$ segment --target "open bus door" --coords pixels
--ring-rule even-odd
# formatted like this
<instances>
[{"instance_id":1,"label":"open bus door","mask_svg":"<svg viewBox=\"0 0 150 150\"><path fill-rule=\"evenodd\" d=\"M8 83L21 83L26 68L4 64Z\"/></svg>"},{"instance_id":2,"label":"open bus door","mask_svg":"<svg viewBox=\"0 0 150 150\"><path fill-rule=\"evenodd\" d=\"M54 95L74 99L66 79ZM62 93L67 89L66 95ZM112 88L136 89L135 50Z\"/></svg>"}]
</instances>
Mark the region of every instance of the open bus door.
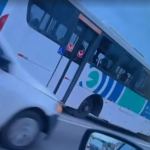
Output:
<instances>
[{"instance_id":1,"label":"open bus door","mask_svg":"<svg viewBox=\"0 0 150 150\"><path fill-rule=\"evenodd\" d=\"M78 23L70 39L63 56L62 57L60 62L50 82L49 83L48 88L55 93L59 100L63 100L64 97L71 83L76 82L75 79L76 76L79 76L79 72L80 74L81 72L80 66L83 65L83 61L87 54L89 49L92 44L97 38L101 33L101 30L98 28L91 22L81 14L80 13Z\"/></svg>"}]
</instances>

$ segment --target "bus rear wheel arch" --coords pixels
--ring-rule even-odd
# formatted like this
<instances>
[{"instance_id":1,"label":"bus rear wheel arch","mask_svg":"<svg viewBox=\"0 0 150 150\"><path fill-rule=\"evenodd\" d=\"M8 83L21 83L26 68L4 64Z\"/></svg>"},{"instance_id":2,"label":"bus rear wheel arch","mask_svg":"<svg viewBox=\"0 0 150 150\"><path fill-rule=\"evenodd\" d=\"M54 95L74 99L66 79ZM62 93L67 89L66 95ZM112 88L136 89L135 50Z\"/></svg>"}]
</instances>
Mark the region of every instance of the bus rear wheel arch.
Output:
<instances>
[{"instance_id":1,"label":"bus rear wheel arch","mask_svg":"<svg viewBox=\"0 0 150 150\"><path fill-rule=\"evenodd\" d=\"M89 113L93 114L93 115L98 117L103 107L103 100L101 96L97 94L94 94L88 97L82 102L78 108L79 109L74 109L68 108L69 111L68 112L74 116L78 118L83 118L87 117Z\"/></svg>"},{"instance_id":2,"label":"bus rear wheel arch","mask_svg":"<svg viewBox=\"0 0 150 150\"><path fill-rule=\"evenodd\" d=\"M99 94L95 94L90 96L93 102L93 107L90 113L93 114L93 115L98 117L103 107L103 99Z\"/></svg>"}]
</instances>

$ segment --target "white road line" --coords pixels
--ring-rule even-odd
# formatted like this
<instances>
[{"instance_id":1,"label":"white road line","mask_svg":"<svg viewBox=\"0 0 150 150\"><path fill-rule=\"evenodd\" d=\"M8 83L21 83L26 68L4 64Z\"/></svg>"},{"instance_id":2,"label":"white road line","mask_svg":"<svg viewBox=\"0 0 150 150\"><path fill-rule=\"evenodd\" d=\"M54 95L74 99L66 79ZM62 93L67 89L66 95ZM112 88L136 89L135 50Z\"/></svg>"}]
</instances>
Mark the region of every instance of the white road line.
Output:
<instances>
[{"instance_id":1,"label":"white road line","mask_svg":"<svg viewBox=\"0 0 150 150\"><path fill-rule=\"evenodd\" d=\"M149 145L142 143L136 141L136 143L137 143L144 146L149 147L150 147L150 145Z\"/></svg>"},{"instance_id":2,"label":"white road line","mask_svg":"<svg viewBox=\"0 0 150 150\"><path fill-rule=\"evenodd\" d=\"M94 128L89 126L88 126L80 124L81 123L76 123L65 119L59 118L57 119L59 120L73 125L79 126L84 128L88 128L86 129L91 128L89 129ZM150 147L150 145L149 145L135 141L136 143L147 147Z\"/></svg>"},{"instance_id":3,"label":"white road line","mask_svg":"<svg viewBox=\"0 0 150 150\"><path fill-rule=\"evenodd\" d=\"M71 122L71 121L60 118L58 118L58 120L68 123L78 126L85 128L92 128L92 127L80 124L80 123Z\"/></svg>"}]
</instances>

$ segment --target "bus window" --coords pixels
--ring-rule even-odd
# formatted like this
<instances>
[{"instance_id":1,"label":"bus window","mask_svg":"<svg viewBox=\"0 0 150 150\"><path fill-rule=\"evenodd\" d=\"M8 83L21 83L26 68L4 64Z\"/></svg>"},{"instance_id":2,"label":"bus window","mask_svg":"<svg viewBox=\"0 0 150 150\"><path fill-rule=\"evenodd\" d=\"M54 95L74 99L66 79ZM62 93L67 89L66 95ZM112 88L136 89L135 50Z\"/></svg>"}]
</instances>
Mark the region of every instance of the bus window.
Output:
<instances>
[{"instance_id":1,"label":"bus window","mask_svg":"<svg viewBox=\"0 0 150 150\"><path fill-rule=\"evenodd\" d=\"M147 78L145 84L145 95L148 100L150 100L150 91L149 93L150 89L150 85L149 87L150 83L150 75L147 75Z\"/></svg>"},{"instance_id":2,"label":"bus window","mask_svg":"<svg viewBox=\"0 0 150 150\"><path fill-rule=\"evenodd\" d=\"M132 59L130 63L130 66L129 64L127 69L130 75L129 80L128 78L127 85L132 89L134 89L134 87L138 79L139 73L140 71L141 73L141 69L142 65L141 67L140 63L138 63L138 61L133 58Z\"/></svg>"},{"instance_id":3,"label":"bus window","mask_svg":"<svg viewBox=\"0 0 150 150\"><path fill-rule=\"evenodd\" d=\"M117 70L119 70L119 65L118 67L117 62L122 52L120 48L115 44L111 44L111 45L107 52L106 51L106 56L108 60L107 66L106 67L108 71L109 69L109 73L115 77L113 78L118 78L118 76L117 72L114 72L115 68ZM121 68L120 72L123 71Z\"/></svg>"},{"instance_id":4,"label":"bus window","mask_svg":"<svg viewBox=\"0 0 150 150\"><path fill-rule=\"evenodd\" d=\"M77 50L75 55L74 56L73 61L77 63L78 64L80 64L81 63L83 58L84 58L86 51L89 45L89 43L87 43L84 39L80 45L79 44L78 50ZM83 55L81 58L77 55L80 55L77 53L80 53L80 51L84 54Z\"/></svg>"},{"instance_id":5,"label":"bus window","mask_svg":"<svg viewBox=\"0 0 150 150\"><path fill-rule=\"evenodd\" d=\"M121 77L123 74L127 74L125 73L126 71L122 67L118 66L117 67L116 70L114 70L114 74L116 74L116 77L118 79L121 78ZM124 78L122 77L122 78ZM122 80L123 80L123 79Z\"/></svg>"},{"instance_id":6,"label":"bus window","mask_svg":"<svg viewBox=\"0 0 150 150\"><path fill-rule=\"evenodd\" d=\"M73 53L78 44L77 43L79 42L79 38L84 31L85 31L85 27L83 23L79 21L79 22L76 28L69 41L67 47L69 47L69 44L72 44L73 48L72 46L72 50L69 51L68 49L65 51L64 56L70 59L72 59L73 55Z\"/></svg>"},{"instance_id":7,"label":"bus window","mask_svg":"<svg viewBox=\"0 0 150 150\"><path fill-rule=\"evenodd\" d=\"M45 14L41 23L39 27L40 30L43 31L44 31L50 18L50 15L49 14Z\"/></svg>"},{"instance_id":8,"label":"bus window","mask_svg":"<svg viewBox=\"0 0 150 150\"><path fill-rule=\"evenodd\" d=\"M92 63L96 65L97 67L102 69L106 71L107 72L109 73L107 74L111 74L114 67L115 63L113 56L113 51L110 49L112 45L112 42L105 37L103 37L97 49L94 54L93 58L92 59Z\"/></svg>"},{"instance_id":9,"label":"bus window","mask_svg":"<svg viewBox=\"0 0 150 150\"><path fill-rule=\"evenodd\" d=\"M58 40L60 40L64 38L67 32L67 26L66 28L63 24L59 24L55 34L56 34L57 41Z\"/></svg>"},{"instance_id":10,"label":"bus window","mask_svg":"<svg viewBox=\"0 0 150 150\"><path fill-rule=\"evenodd\" d=\"M33 4L31 8L30 22L31 23L33 27L38 28L43 17L45 12L39 7L38 6Z\"/></svg>"},{"instance_id":11,"label":"bus window","mask_svg":"<svg viewBox=\"0 0 150 150\"><path fill-rule=\"evenodd\" d=\"M93 55L92 61L95 65L104 69L105 68L106 70L105 66L106 67L108 60L106 57L106 51L108 51L108 49L111 43L106 37L103 37L102 40L101 40L99 45L95 52L94 57Z\"/></svg>"},{"instance_id":12,"label":"bus window","mask_svg":"<svg viewBox=\"0 0 150 150\"><path fill-rule=\"evenodd\" d=\"M135 86L135 90L142 94L144 96L148 99L150 100L150 95L149 90L150 92L150 85L149 87L150 83L150 75L144 71L143 71L139 77L139 79Z\"/></svg>"},{"instance_id":13,"label":"bus window","mask_svg":"<svg viewBox=\"0 0 150 150\"><path fill-rule=\"evenodd\" d=\"M125 84L127 84L130 80L132 77L129 71L128 67L131 61L131 59L126 53L122 53L122 56L121 54L117 62L118 70L115 70L115 72L117 75L117 79L124 83Z\"/></svg>"},{"instance_id":14,"label":"bus window","mask_svg":"<svg viewBox=\"0 0 150 150\"><path fill-rule=\"evenodd\" d=\"M75 30L70 39L67 47L68 47L70 43L71 45L72 43L73 47L71 51L67 50L65 51L64 56L70 59L76 63L80 65L85 56L85 52L86 53L88 49L90 44L92 43L95 38L95 32L88 27L83 22L79 21L77 26Z\"/></svg>"},{"instance_id":15,"label":"bus window","mask_svg":"<svg viewBox=\"0 0 150 150\"><path fill-rule=\"evenodd\" d=\"M145 87L144 89L146 83L146 79L147 73L143 71L142 71L140 72L139 73L137 83L136 83L134 88L135 90L143 95L144 95L144 91Z\"/></svg>"},{"instance_id":16,"label":"bus window","mask_svg":"<svg viewBox=\"0 0 150 150\"><path fill-rule=\"evenodd\" d=\"M63 45L65 45L68 41L71 34L76 25L75 23L77 19L79 13L78 10L71 6L67 1L63 0L56 0L58 1L53 0L49 1L50 0L30 0L28 14L27 20L28 20L29 25L49 38L50 38L59 43Z\"/></svg>"},{"instance_id":17,"label":"bus window","mask_svg":"<svg viewBox=\"0 0 150 150\"><path fill-rule=\"evenodd\" d=\"M130 83L133 77L131 72L128 67L131 61L131 59L127 54L123 52L122 48L117 45L113 43L108 39L105 37L104 36L100 42L99 46L96 50L94 54L92 59L92 63L94 64L99 68L103 70L107 73L109 74L118 80L125 84L125 85Z\"/></svg>"},{"instance_id":18,"label":"bus window","mask_svg":"<svg viewBox=\"0 0 150 150\"><path fill-rule=\"evenodd\" d=\"M78 43L78 46L74 54L75 54L73 60L74 62L80 65L82 61L85 57L85 55L88 49L90 44L92 43L95 38L95 32L89 28L85 28L85 33L82 32L82 34L79 38L80 43ZM82 55L82 57L80 57L80 53L84 53ZM84 37L83 35L84 33Z\"/></svg>"}]
</instances>

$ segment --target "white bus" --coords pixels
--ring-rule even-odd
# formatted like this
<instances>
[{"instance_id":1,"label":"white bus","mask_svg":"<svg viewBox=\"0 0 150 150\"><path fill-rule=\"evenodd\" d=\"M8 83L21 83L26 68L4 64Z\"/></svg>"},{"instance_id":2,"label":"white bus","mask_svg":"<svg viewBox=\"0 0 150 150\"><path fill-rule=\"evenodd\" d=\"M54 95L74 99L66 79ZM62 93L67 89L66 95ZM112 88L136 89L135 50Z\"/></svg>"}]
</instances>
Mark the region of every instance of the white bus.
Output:
<instances>
[{"instance_id":1,"label":"white bus","mask_svg":"<svg viewBox=\"0 0 150 150\"><path fill-rule=\"evenodd\" d=\"M79 117L85 117L90 113L111 123L131 131L135 133L139 133L148 137L150 136L150 91L149 93L150 85L150 69L144 60L143 56L126 42L111 29L104 25L93 16L76 0L9 0L3 11L0 21L0 34L5 37L5 38L12 48L18 59L24 68L35 78L55 94L66 107L72 115Z\"/></svg>"}]
</instances>

